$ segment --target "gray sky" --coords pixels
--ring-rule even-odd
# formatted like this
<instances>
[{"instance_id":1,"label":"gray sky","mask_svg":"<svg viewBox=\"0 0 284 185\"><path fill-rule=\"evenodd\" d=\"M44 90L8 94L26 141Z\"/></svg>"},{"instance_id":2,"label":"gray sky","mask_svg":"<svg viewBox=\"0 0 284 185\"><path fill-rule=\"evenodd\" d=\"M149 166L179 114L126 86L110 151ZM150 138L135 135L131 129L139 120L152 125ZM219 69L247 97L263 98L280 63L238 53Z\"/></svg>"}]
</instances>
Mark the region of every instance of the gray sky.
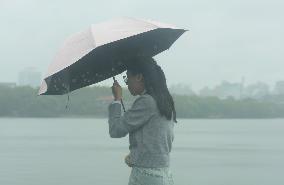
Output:
<instances>
[{"instance_id":1,"label":"gray sky","mask_svg":"<svg viewBox=\"0 0 284 185\"><path fill-rule=\"evenodd\" d=\"M0 44L0 65L0 81L17 82L17 76L19 71L27 67L35 67L44 74L53 58L57 49L61 46L65 38L72 34L82 30L92 24L122 16L150 19L172 24L191 30L185 34L167 51L157 56L158 63L163 67L169 85L179 83L190 84L195 91L204 86L212 87L224 80L232 82L239 82L244 75L246 84L262 81L272 85L279 80L284 80L284 54L283 50L284 36L284 0L243 0L233 1L217 0L213 1L205 0L145 0L141 1L127 0L104 0L100 1L92 0L79 1L63 0L59 1L51 0L0 0L0 21L1 25ZM110 84L112 80L107 80L101 84Z\"/></svg>"}]
</instances>

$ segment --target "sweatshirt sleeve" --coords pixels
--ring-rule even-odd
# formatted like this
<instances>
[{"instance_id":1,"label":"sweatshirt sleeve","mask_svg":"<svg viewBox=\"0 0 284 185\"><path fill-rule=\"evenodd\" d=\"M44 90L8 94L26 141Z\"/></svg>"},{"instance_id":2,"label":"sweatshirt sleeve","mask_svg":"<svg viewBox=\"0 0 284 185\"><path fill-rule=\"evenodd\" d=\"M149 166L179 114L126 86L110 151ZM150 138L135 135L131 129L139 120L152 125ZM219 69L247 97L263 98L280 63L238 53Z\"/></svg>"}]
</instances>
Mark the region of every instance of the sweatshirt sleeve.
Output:
<instances>
[{"instance_id":1,"label":"sweatshirt sleeve","mask_svg":"<svg viewBox=\"0 0 284 185\"><path fill-rule=\"evenodd\" d=\"M121 114L121 104L116 103L112 104L110 104L108 108L109 112L108 120L109 126L109 131L110 137L115 138L119 138L124 137L129 133L134 131L138 129L146 123L148 122L148 121L154 114L152 110L153 108L153 103L150 98L149 102L149 97L143 96L141 96L135 100L131 108L122 115Z\"/></svg>"}]
</instances>

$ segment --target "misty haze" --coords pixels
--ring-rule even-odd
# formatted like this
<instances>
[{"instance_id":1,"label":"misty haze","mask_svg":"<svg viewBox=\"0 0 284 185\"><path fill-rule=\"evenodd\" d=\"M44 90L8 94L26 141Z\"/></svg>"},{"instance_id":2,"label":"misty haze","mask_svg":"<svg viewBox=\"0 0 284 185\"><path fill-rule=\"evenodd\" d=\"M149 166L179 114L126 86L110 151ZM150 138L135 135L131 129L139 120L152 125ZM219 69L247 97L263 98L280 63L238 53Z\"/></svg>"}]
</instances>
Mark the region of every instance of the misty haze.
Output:
<instances>
[{"instance_id":1,"label":"misty haze","mask_svg":"<svg viewBox=\"0 0 284 185\"><path fill-rule=\"evenodd\" d=\"M49 185L53 184L70 185L86 184L113 185L138 184L139 178L148 185L160 185L149 178L155 176L163 179L165 185L283 185L284 155L284 64L283 46L284 40L284 1L276 0L242 0L238 1L180 0L173 1L89 0L80 1L0 0L0 19L1 23L0 46L1 57L0 64L0 185ZM151 71L135 69L125 61L127 57L136 56L134 43L139 43L139 48L146 48L142 53L155 53L153 66L160 66L166 78L154 79ZM158 124L158 122L144 121L143 126L135 124L151 115L168 119L174 126L161 134L163 127L151 126L147 133L144 129L151 124ZM93 68L87 67L94 65L88 59L106 57L105 61L117 60L110 70L107 62ZM116 129L121 132L127 130L126 138L114 139L111 130L115 128L114 124L126 126ZM96 48L87 52L80 47L93 47L87 36L93 37L95 44L103 43L100 50ZM152 149L152 153L136 153L132 151L139 146L140 139L144 149ZM128 55L117 59L114 53L125 54L125 44L133 52ZM78 59L73 64L62 66L69 56ZM114 41L115 34L106 34L112 28L123 37ZM124 20L131 29L124 31L119 26ZM142 98L148 97L148 103L135 107ZM148 167L165 160L161 168ZM150 100L154 100L156 109L149 109ZM146 177L140 176L136 169L141 169ZM151 138L158 143L147 145ZM111 27L111 20L120 20ZM76 46L83 56L76 55ZM162 146L171 151L163 152ZM157 32L168 29L169 33ZM131 126L136 126L134 131L130 131ZM166 135L167 140L158 140ZM133 121L127 126L127 119ZM98 30L104 26L109 29ZM119 106L118 112L112 112ZM113 42L104 43L107 39ZM100 38L104 33L108 36ZM70 42L76 38L78 42ZM148 47L155 42L154 46Z\"/></svg>"}]
</instances>

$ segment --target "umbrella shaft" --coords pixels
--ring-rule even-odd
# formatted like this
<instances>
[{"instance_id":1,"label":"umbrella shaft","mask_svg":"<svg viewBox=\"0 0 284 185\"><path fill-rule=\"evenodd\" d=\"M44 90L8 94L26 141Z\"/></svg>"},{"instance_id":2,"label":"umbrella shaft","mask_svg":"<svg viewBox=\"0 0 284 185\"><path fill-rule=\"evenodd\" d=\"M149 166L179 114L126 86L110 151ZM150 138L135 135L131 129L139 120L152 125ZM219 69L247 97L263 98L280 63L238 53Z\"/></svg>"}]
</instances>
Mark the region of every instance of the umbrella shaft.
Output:
<instances>
[{"instance_id":1,"label":"umbrella shaft","mask_svg":"<svg viewBox=\"0 0 284 185\"><path fill-rule=\"evenodd\" d=\"M120 101L123 108L124 112L126 112L125 109L124 104L122 98ZM114 76L113 77L114 82L116 80Z\"/></svg>"}]
</instances>

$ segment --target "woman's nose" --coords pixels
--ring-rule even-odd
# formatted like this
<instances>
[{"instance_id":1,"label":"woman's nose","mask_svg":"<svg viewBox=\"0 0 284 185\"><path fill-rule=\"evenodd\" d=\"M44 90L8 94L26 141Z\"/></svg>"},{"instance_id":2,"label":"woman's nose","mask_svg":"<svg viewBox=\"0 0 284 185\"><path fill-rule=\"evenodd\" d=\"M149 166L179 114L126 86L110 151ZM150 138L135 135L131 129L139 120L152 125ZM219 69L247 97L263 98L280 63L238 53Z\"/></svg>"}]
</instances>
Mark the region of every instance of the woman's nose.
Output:
<instances>
[{"instance_id":1,"label":"woman's nose","mask_svg":"<svg viewBox=\"0 0 284 185\"><path fill-rule=\"evenodd\" d=\"M127 86L128 84L128 80L127 76L123 76L124 81L126 84Z\"/></svg>"}]
</instances>

